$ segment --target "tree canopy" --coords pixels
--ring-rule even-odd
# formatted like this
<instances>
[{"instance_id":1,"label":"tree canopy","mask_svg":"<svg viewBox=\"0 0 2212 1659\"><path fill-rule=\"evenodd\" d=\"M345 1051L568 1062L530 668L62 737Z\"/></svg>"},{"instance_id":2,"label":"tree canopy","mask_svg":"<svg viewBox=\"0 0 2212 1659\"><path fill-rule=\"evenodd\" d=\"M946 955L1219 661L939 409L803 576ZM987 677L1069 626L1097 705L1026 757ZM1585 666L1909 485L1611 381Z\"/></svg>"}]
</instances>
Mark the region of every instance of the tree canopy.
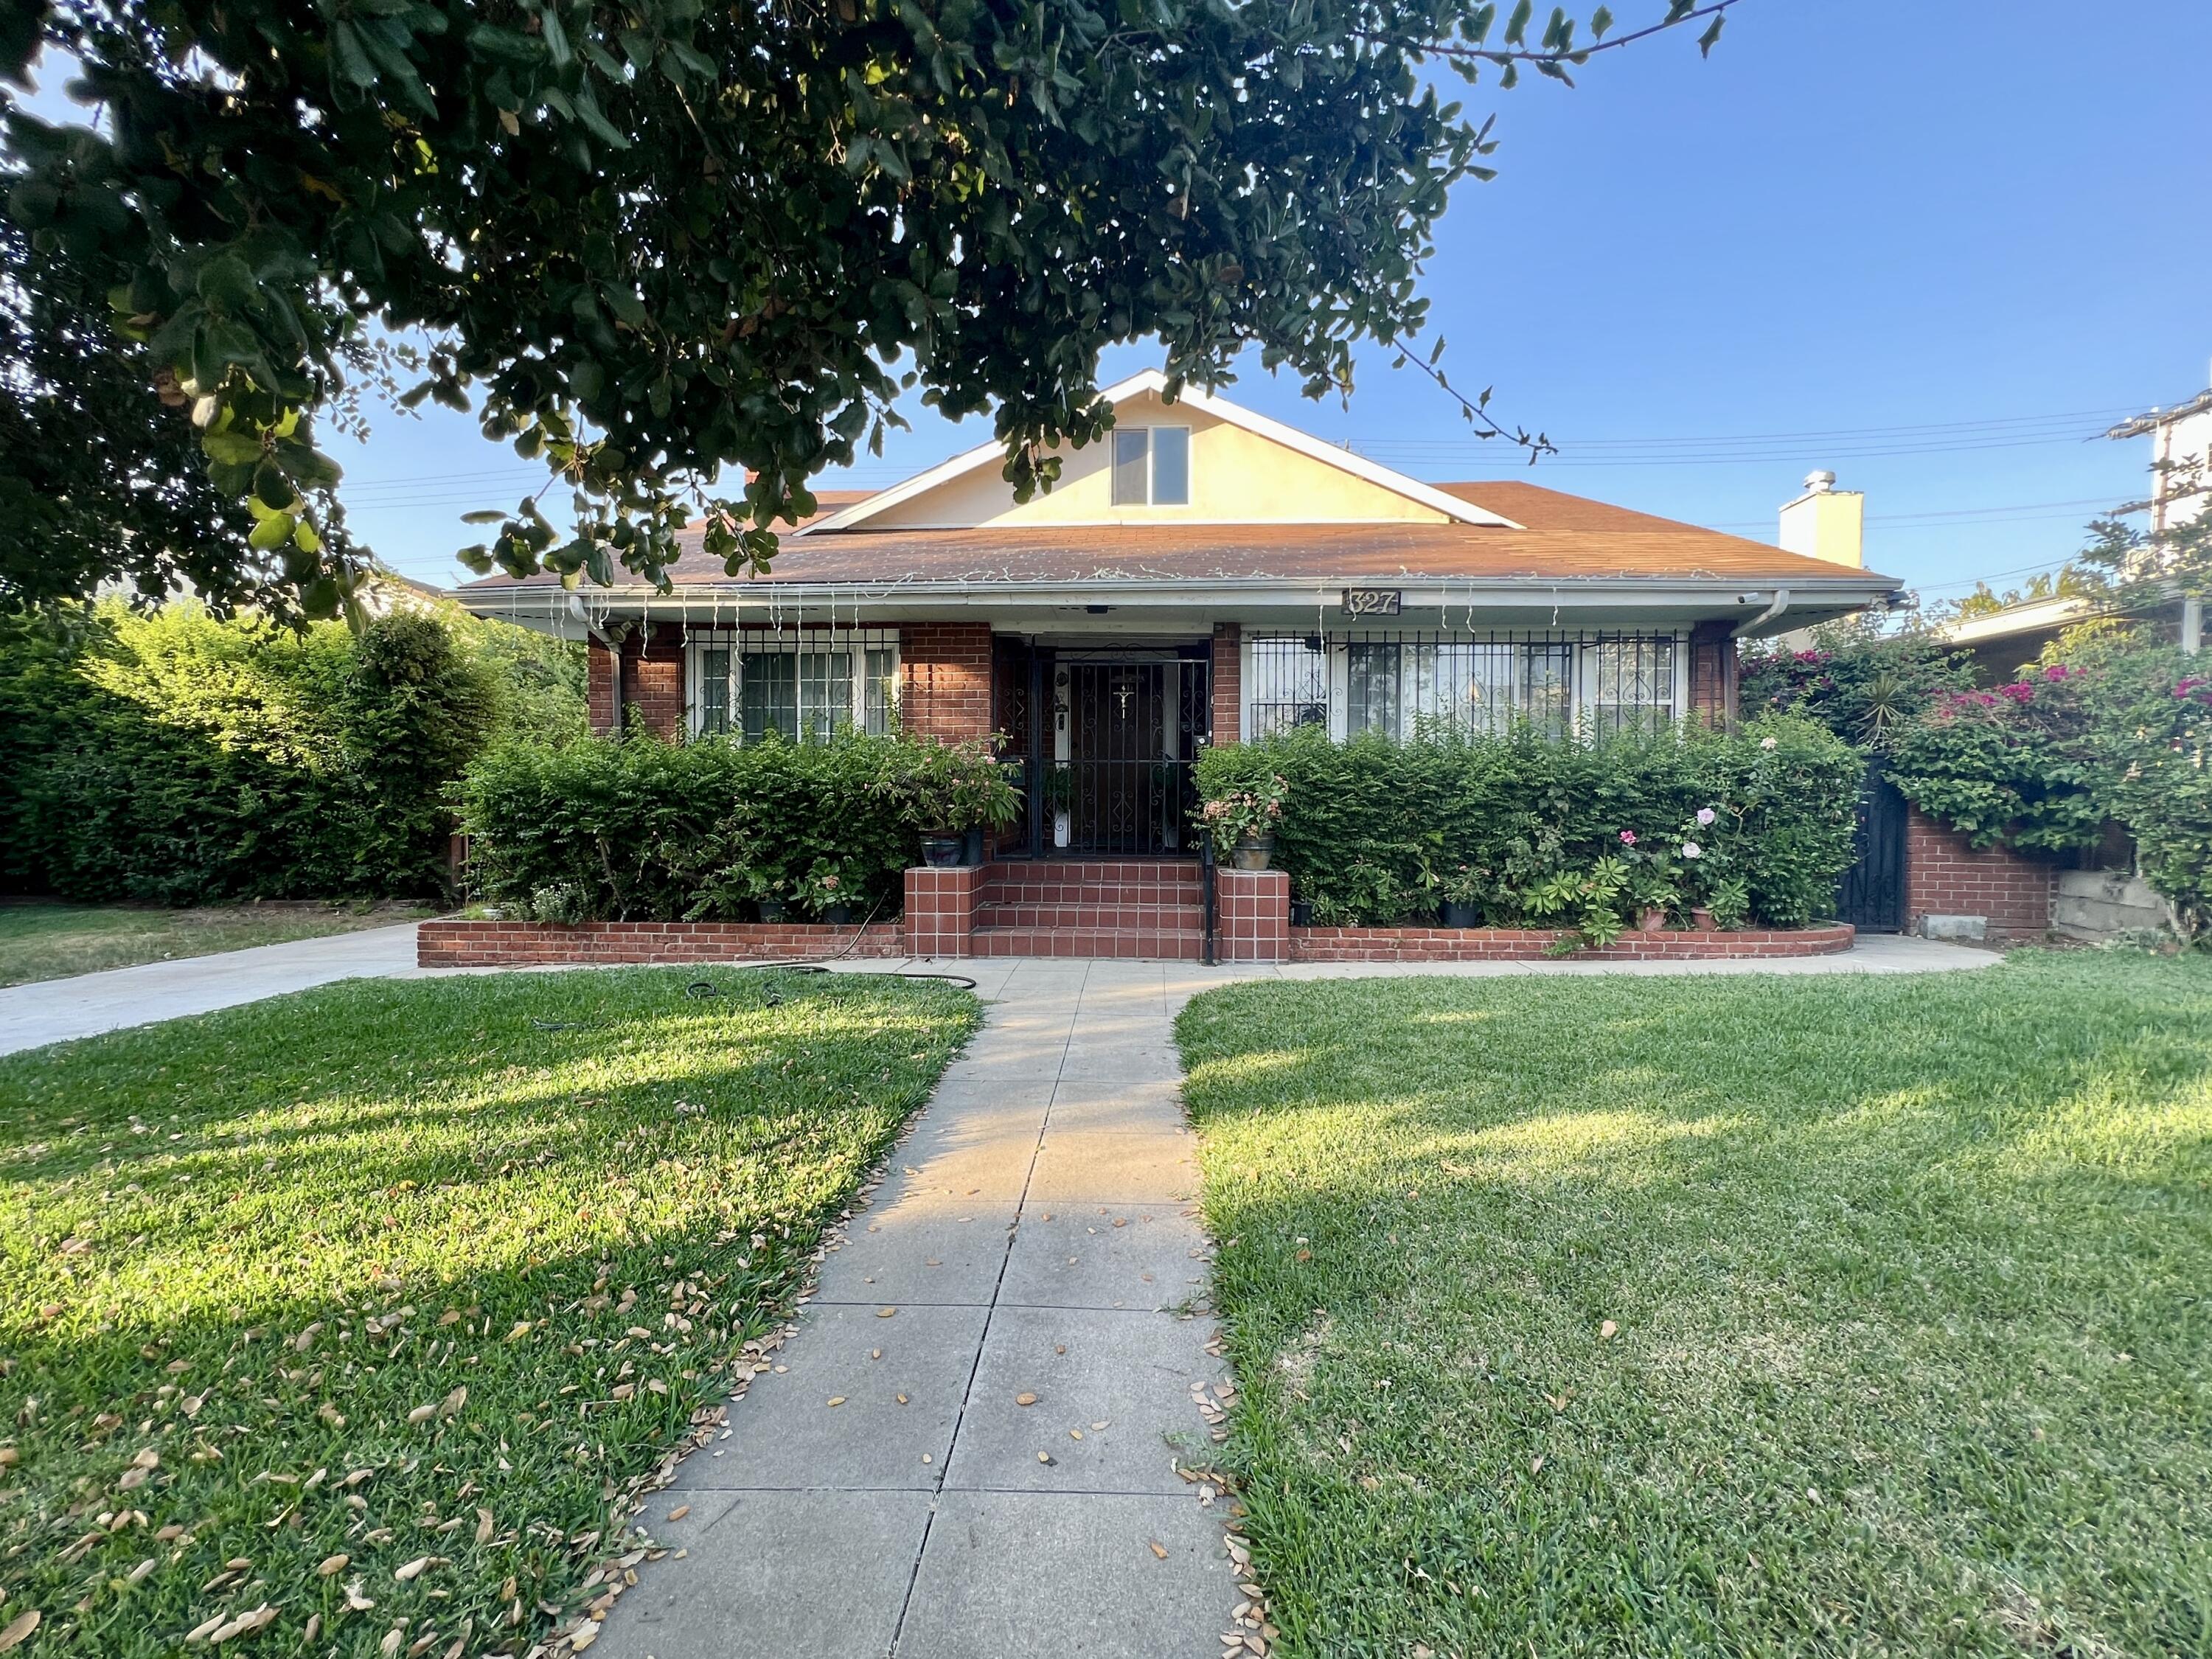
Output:
<instances>
[{"instance_id":1,"label":"tree canopy","mask_svg":"<svg viewBox=\"0 0 2212 1659\"><path fill-rule=\"evenodd\" d=\"M337 513L337 466L316 447L315 428L373 380L465 410L575 496L573 534L524 501L468 558L477 568L664 578L679 528L703 515L708 550L735 570L774 553L772 526L811 510L807 480L878 442L906 391L953 417L990 410L1018 490L1050 486L1050 446L1091 441L1112 422L1095 384L1103 347L1157 336L1171 379L1218 385L1249 343L1317 395L1349 386L1359 343L1409 347L1427 317L1418 280L1453 185L1486 172L1493 140L1437 91L1433 66L1510 83L1525 67L1564 81L1595 52L1686 24L1709 50L1733 1L1657 0L1644 25L1620 33L1603 6L1583 20L1465 0L788 0L713 8L694 0L27 0L0 26L0 72L23 86L40 51L75 59L92 125L50 125L9 99L0 173L33 304L0 368L0 393L46 452L97 431L125 475L157 480L167 519L142 535L138 501L98 502L140 538L118 560L169 561L215 599L294 595L307 615L334 613L365 568ZM82 585L98 561L76 551L35 572L0 565L0 601ZM69 338L113 398L52 397L79 372L54 340ZM1488 395L1460 399L1475 431L1541 446L1490 416ZM179 429L204 465L192 479L179 465Z\"/></svg>"}]
</instances>

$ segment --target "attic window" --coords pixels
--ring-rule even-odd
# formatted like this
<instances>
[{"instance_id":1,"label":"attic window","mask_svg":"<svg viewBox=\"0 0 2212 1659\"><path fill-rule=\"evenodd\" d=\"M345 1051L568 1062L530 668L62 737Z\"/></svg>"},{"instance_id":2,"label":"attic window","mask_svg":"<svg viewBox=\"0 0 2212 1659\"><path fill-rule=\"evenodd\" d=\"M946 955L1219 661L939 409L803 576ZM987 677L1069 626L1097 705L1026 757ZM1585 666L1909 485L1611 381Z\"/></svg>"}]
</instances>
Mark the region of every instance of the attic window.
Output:
<instances>
[{"instance_id":1,"label":"attic window","mask_svg":"<svg viewBox=\"0 0 2212 1659\"><path fill-rule=\"evenodd\" d=\"M1190 462L1190 428L1182 425L1117 429L1113 433L1112 501L1113 505L1185 505L1189 501Z\"/></svg>"}]
</instances>

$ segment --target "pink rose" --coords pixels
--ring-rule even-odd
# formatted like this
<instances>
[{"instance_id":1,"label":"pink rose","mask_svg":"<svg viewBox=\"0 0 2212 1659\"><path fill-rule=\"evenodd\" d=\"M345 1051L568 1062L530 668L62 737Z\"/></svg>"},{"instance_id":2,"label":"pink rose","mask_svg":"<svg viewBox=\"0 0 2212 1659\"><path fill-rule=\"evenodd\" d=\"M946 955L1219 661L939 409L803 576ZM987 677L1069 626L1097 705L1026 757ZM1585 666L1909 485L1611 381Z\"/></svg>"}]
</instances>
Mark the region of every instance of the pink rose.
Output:
<instances>
[{"instance_id":1,"label":"pink rose","mask_svg":"<svg viewBox=\"0 0 2212 1659\"><path fill-rule=\"evenodd\" d=\"M1624 830L1620 832L1620 840L1624 846L1632 847L1637 844L1638 837L1632 830Z\"/></svg>"},{"instance_id":2,"label":"pink rose","mask_svg":"<svg viewBox=\"0 0 2212 1659\"><path fill-rule=\"evenodd\" d=\"M1695 816L1697 823L1702 826L1708 826L1715 822L1717 816L1715 810L1710 807L1698 809Z\"/></svg>"},{"instance_id":3,"label":"pink rose","mask_svg":"<svg viewBox=\"0 0 2212 1659\"><path fill-rule=\"evenodd\" d=\"M1703 848L1694 842L1686 842L1682 844L1681 854L1686 859L1695 860L1702 856Z\"/></svg>"}]
</instances>

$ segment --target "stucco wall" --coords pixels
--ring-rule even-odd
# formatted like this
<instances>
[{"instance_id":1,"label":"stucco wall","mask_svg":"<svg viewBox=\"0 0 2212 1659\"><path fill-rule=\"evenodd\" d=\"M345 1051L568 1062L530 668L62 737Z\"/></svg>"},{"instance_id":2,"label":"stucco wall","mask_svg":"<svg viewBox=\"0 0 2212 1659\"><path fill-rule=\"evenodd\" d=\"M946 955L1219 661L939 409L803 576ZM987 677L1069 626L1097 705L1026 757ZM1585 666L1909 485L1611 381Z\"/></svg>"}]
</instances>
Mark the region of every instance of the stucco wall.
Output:
<instances>
[{"instance_id":1,"label":"stucco wall","mask_svg":"<svg viewBox=\"0 0 2212 1659\"><path fill-rule=\"evenodd\" d=\"M1190 502L1175 507L1115 506L1110 496L1111 436L1080 450L1063 448L1064 473L1053 489L1018 505L996 465L987 465L869 519L870 528L890 529L946 526L1353 521L1449 522L1446 514L1224 422L1146 392L1123 403L1115 416L1120 428L1182 424L1192 428Z\"/></svg>"}]
</instances>

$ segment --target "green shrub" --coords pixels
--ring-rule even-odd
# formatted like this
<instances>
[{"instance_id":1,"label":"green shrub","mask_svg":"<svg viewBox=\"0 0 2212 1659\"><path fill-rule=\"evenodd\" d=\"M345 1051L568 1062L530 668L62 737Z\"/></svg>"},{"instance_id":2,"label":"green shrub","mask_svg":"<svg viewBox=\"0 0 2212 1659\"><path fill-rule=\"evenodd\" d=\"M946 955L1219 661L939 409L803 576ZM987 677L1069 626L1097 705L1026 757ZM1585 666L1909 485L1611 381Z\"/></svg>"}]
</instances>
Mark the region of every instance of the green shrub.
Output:
<instances>
[{"instance_id":1,"label":"green shrub","mask_svg":"<svg viewBox=\"0 0 2212 1659\"><path fill-rule=\"evenodd\" d=\"M2135 836L2142 878L2172 905L2183 939L2202 944L2212 939L2212 661L2187 659L2176 648L2161 647L2112 653L2091 670L2092 719L2088 735L2102 803Z\"/></svg>"},{"instance_id":2,"label":"green shrub","mask_svg":"<svg viewBox=\"0 0 2212 1659\"><path fill-rule=\"evenodd\" d=\"M1995 690L1951 692L1901 729L1890 746L1887 773L1906 800L1960 832L1976 847L2007 846L2021 851L2054 853L2095 842L2106 813L2097 794L2086 734L2093 717L2087 678L2057 665Z\"/></svg>"},{"instance_id":3,"label":"green shrub","mask_svg":"<svg viewBox=\"0 0 2212 1659\"><path fill-rule=\"evenodd\" d=\"M1816 724L1779 718L1727 735L1701 729L1593 744L1553 740L1527 728L1502 735L1443 735L1403 744L1370 735L1339 744L1315 728L1205 751L1196 766L1200 797L1210 801L1255 789L1279 775L1288 787L1275 836L1277 861L1319 922L1391 924L1433 911L1443 894L1478 905L1490 925L1574 926L1595 938L1650 907L1679 916L1696 907L1775 926L1796 927L1831 911L1837 877L1849 866L1863 757Z\"/></svg>"},{"instance_id":4,"label":"green shrub","mask_svg":"<svg viewBox=\"0 0 2212 1659\"><path fill-rule=\"evenodd\" d=\"M904 869L918 862L921 836L955 810L996 821L1012 815L1015 797L985 747L844 733L826 744L793 744L771 738L741 746L720 740L674 744L637 735L619 742L595 738L560 746L515 742L494 749L468 770L459 791L462 824L471 838L470 881L481 898L543 916L558 892L560 920L743 919L760 899L794 901L808 915L842 902L859 915L896 914Z\"/></svg>"},{"instance_id":5,"label":"green shrub","mask_svg":"<svg viewBox=\"0 0 2212 1659\"><path fill-rule=\"evenodd\" d=\"M189 903L240 898L416 896L441 890L450 819L444 792L499 720L499 687L436 617L403 612L374 622L358 640L337 623L293 632L251 620L220 621L194 603L180 603L143 616L114 605L68 615L60 633L34 619L13 621L0 635L0 701L14 750L1 783L10 834L5 875L9 885L84 899Z\"/></svg>"}]
</instances>

